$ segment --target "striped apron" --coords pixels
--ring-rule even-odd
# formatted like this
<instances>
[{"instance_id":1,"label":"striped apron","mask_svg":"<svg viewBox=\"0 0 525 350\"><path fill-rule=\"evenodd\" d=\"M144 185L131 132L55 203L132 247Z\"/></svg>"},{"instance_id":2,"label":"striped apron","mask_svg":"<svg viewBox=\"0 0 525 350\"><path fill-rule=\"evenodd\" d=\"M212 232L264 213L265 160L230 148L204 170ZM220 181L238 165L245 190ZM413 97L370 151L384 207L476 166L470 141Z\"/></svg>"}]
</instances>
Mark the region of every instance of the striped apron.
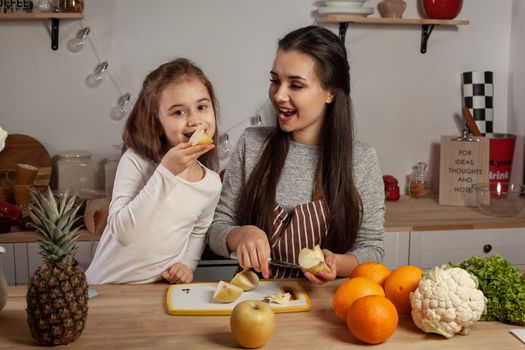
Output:
<instances>
[{"instance_id":1,"label":"striped apron","mask_svg":"<svg viewBox=\"0 0 525 350\"><path fill-rule=\"evenodd\" d=\"M329 208L324 198L322 189L316 186L313 201L301 204L295 207L293 212L289 213L277 203L273 213L273 219L272 232L268 237L270 245L272 259L297 264L298 255L302 248L312 248L317 244L321 245L327 234L328 229L327 224L329 213ZM271 278L291 278L304 277L302 271L298 269L277 266L271 265Z\"/></svg>"}]
</instances>

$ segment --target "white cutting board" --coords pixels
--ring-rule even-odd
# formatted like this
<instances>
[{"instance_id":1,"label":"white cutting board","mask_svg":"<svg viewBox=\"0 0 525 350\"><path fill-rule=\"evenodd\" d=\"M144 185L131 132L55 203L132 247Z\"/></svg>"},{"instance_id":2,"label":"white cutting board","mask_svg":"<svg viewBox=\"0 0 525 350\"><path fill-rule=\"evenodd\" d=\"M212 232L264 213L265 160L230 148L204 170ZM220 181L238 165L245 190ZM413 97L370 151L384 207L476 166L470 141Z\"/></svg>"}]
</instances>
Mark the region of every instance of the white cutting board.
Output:
<instances>
[{"instance_id":1,"label":"white cutting board","mask_svg":"<svg viewBox=\"0 0 525 350\"><path fill-rule=\"evenodd\" d=\"M216 282L182 284L171 285L168 290L167 295L167 310L170 315L229 315L234 307L241 301L250 300L261 300L273 293L280 292L289 292L292 296L290 300L287 304L268 303L276 313L309 311L311 308L310 300L307 294L297 281L289 280L269 280L267 281L260 281L259 285L253 290L243 292L239 298L231 303L221 303L214 301L212 297L215 291L217 286Z\"/></svg>"}]
</instances>

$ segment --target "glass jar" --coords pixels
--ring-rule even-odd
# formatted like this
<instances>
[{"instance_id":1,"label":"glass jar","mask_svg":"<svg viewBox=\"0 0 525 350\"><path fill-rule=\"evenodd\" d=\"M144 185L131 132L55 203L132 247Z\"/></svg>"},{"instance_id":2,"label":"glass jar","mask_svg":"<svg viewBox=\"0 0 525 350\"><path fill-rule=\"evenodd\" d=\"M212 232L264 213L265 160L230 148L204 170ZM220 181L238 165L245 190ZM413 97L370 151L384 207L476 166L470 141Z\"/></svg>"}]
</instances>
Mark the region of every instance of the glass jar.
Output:
<instances>
[{"instance_id":1,"label":"glass jar","mask_svg":"<svg viewBox=\"0 0 525 350\"><path fill-rule=\"evenodd\" d=\"M61 11L66 12L73 12L82 13L84 8L84 0L55 0L56 7Z\"/></svg>"},{"instance_id":2,"label":"glass jar","mask_svg":"<svg viewBox=\"0 0 525 350\"><path fill-rule=\"evenodd\" d=\"M68 150L60 153L57 163L57 187L59 192L63 192L68 188L72 191L78 192L82 189L95 190L95 169L94 164L91 158L91 152L80 150Z\"/></svg>"},{"instance_id":3,"label":"glass jar","mask_svg":"<svg viewBox=\"0 0 525 350\"><path fill-rule=\"evenodd\" d=\"M410 177L409 186L409 193L410 197L417 198L429 197L432 193L431 181L429 172L427 171L428 165L424 162L420 162L416 164Z\"/></svg>"},{"instance_id":4,"label":"glass jar","mask_svg":"<svg viewBox=\"0 0 525 350\"><path fill-rule=\"evenodd\" d=\"M106 194L110 196L112 195L113 186L115 178L119 160L120 156L112 156L107 158L104 164L104 178L105 184L104 182Z\"/></svg>"}]
</instances>

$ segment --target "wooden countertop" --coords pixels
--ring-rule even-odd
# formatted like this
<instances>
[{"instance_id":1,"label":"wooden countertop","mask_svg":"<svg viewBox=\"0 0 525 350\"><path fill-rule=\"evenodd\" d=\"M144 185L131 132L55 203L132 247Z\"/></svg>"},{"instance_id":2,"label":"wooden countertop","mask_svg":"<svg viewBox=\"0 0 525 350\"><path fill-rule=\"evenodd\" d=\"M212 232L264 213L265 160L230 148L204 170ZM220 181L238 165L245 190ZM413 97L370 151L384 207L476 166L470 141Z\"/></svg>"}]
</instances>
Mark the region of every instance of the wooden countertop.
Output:
<instances>
[{"instance_id":1,"label":"wooden countertop","mask_svg":"<svg viewBox=\"0 0 525 350\"><path fill-rule=\"evenodd\" d=\"M4 234L0 234L0 243L25 243L34 242L38 241L38 236L35 232L31 231L19 231L15 229L17 231L13 231L9 233ZM90 241L99 240L100 236L89 232L86 230L81 230L80 232L79 241Z\"/></svg>"},{"instance_id":2,"label":"wooden countertop","mask_svg":"<svg viewBox=\"0 0 525 350\"><path fill-rule=\"evenodd\" d=\"M469 207L447 206L439 205L437 198L428 198L414 199L407 196L401 196L400 201L390 202L386 201L385 228L385 232L421 231L444 230L459 230L478 229L501 228L521 228L525 227L525 206L519 215L512 217L496 217L485 215L476 207Z\"/></svg>"},{"instance_id":3,"label":"wooden countertop","mask_svg":"<svg viewBox=\"0 0 525 350\"><path fill-rule=\"evenodd\" d=\"M87 323L83 333L77 341L67 346L68 349L168 349L229 349L240 348L231 335L228 316L170 316L165 311L165 297L168 284L151 284L149 285L96 285L90 286L98 292L98 296L90 300ZM302 283L311 299L312 310L308 312L281 314L276 314L276 328L272 337L266 345L265 349L347 349L362 348L366 346L351 336L344 323L335 316L331 304L333 294L343 280L338 280L319 287L302 279ZM456 336L448 340L438 335L424 333L416 328L409 316L401 318L398 328L392 337L385 343L372 347L379 350L398 349L409 350L442 349L447 348L467 350L472 349L492 349L505 350L524 348L519 340L508 331L519 327L496 322L478 322L468 336ZM9 298L5 308L0 313L0 349L28 349L37 345L30 335L26 320L26 288L21 286L9 287Z\"/></svg>"},{"instance_id":4,"label":"wooden countertop","mask_svg":"<svg viewBox=\"0 0 525 350\"><path fill-rule=\"evenodd\" d=\"M493 217L485 215L475 207L440 206L435 198L430 198L414 199L407 196L401 196L400 201L390 202L386 201L385 232L431 231L434 230L459 230L478 229L501 228L525 228L525 208L519 215L512 217ZM0 234L0 243L22 243L33 242L38 239L37 235L33 232L27 231L23 232L17 231L4 234ZM99 236L82 230L79 240L84 241L98 240Z\"/></svg>"}]
</instances>

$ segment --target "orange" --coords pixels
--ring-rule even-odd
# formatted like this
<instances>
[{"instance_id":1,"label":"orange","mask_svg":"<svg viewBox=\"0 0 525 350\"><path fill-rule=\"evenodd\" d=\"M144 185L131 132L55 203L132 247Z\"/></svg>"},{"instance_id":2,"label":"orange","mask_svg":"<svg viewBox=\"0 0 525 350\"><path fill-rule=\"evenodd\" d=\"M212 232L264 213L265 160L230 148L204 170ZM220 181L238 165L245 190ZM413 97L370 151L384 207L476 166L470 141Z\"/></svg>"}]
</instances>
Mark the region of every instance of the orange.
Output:
<instances>
[{"instance_id":1,"label":"orange","mask_svg":"<svg viewBox=\"0 0 525 350\"><path fill-rule=\"evenodd\" d=\"M379 284L383 287L386 279L391 272L389 268L382 263L374 262L367 262L357 266L353 271L350 277L367 277Z\"/></svg>"},{"instance_id":2,"label":"orange","mask_svg":"<svg viewBox=\"0 0 525 350\"><path fill-rule=\"evenodd\" d=\"M406 266L401 266L391 272L384 285L385 295L395 306L399 314L408 314L411 312L410 297L410 293L414 291L417 288L422 277L423 271L419 267L410 265Z\"/></svg>"},{"instance_id":3,"label":"orange","mask_svg":"<svg viewBox=\"0 0 525 350\"><path fill-rule=\"evenodd\" d=\"M368 278L362 277L357 277L349 279L339 286L333 298L333 305L336 315L343 320L345 320L350 307L354 301L361 297L369 295L376 295L385 296L383 288L377 283Z\"/></svg>"},{"instance_id":4,"label":"orange","mask_svg":"<svg viewBox=\"0 0 525 350\"><path fill-rule=\"evenodd\" d=\"M362 341L371 344L378 344L384 342L393 334L397 327L398 323L398 314L393 303L383 296L370 295L357 299L350 307L347 317L347 326L352 335Z\"/></svg>"}]
</instances>

